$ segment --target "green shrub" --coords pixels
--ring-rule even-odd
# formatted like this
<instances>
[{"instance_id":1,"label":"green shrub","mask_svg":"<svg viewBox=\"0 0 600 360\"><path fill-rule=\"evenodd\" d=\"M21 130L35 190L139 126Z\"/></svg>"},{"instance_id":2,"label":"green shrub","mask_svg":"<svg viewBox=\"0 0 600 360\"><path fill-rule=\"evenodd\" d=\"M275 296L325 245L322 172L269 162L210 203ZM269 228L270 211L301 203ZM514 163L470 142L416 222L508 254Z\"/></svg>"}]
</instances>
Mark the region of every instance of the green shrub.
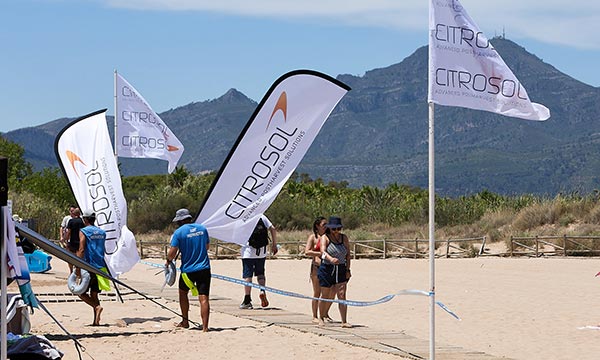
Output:
<instances>
[{"instance_id":1,"label":"green shrub","mask_svg":"<svg viewBox=\"0 0 600 360\"><path fill-rule=\"evenodd\" d=\"M292 177L267 211L267 215L276 226L284 239L290 234L301 239L283 249L292 254L299 252L298 242L303 244L310 232L313 221L318 216L339 215L351 240L428 238L428 194L426 190L403 185L391 184L383 188L366 186L359 189L348 188L344 183L325 184L320 180L313 180L305 175ZM490 242L508 240L511 236L572 234L577 235L600 235L600 207L597 194L582 196L578 194L560 194L553 198L544 198L531 195L503 196L485 190L477 194L452 198L437 196L436 201L436 239L475 237L487 235ZM128 205L128 226L136 234L170 234L175 229L171 221L176 210L183 207L190 209L196 215L214 179L215 174L195 175L182 168L172 175L157 175L123 178L123 186ZM57 169L48 169L38 173L22 172L19 187L10 189L9 197L14 200L14 212L26 219L34 219L40 233L50 238L57 238L59 225L66 212L66 204L73 202L71 191ZM469 254L476 250L466 247Z\"/></svg>"},{"instance_id":2,"label":"green shrub","mask_svg":"<svg viewBox=\"0 0 600 360\"><path fill-rule=\"evenodd\" d=\"M13 203L13 214L17 214L22 218L26 220L33 220L32 225L32 229L49 239L55 240L59 239L59 230L63 217L68 215L67 208L63 206L55 205L50 201L42 199L30 193L25 192L23 193L11 193L10 197Z\"/></svg>"},{"instance_id":3,"label":"green shrub","mask_svg":"<svg viewBox=\"0 0 600 360\"><path fill-rule=\"evenodd\" d=\"M560 226L565 227L566 227L575 221L575 216L572 214L565 214L559 218L558 222Z\"/></svg>"},{"instance_id":4,"label":"green shrub","mask_svg":"<svg viewBox=\"0 0 600 360\"><path fill-rule=\"evenodd\" d=\"M188 208L195 216L194 209L195 204L190 203L190 199L183 194L170 192L167 188L165 191L157 191L147 198L131 202L129 206L128 227L135 233L143 233L153 231L162 231L170 228L176 210L183 208Z\"/></svg>"}]
</instances>

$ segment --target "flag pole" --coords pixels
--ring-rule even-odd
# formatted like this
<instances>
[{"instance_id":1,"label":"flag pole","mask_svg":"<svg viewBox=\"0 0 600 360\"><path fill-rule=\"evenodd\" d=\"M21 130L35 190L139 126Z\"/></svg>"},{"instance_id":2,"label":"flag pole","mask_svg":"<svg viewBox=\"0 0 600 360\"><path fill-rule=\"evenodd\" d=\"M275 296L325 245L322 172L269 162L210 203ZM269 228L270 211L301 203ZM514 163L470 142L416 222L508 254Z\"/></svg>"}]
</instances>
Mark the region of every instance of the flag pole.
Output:
<instances>
[{"instance_id":1,"label":"flag pole","mask_svg":"<svg viewBox=\"0 0 600 360\"><path fill-rule=\"evenodd\" d=\"M429 186L429 259L430 281L430 347L429 351L430 355L429 360L435 360L435 166L434 119L434 103L429 101Z\"/></svg>"},{"instance_id":2,"label":"flag pole","mask_svg":"<svg viewBox=\"0 0 600 360\"><path fill-rule=\"evenodd\" d=\"M113 117L114 123L114 151L115 161L118 169L118 148L117 144L118 139L117 126L118 121L117 120L118 115L117 100L117 93L118 89L117 82L117 71L115 68L114 73L114 119ZM119 300L123 303L124 302L117 285L113 280L113 284L115 288L115 291ZM113 276L110 272L107 264L107 269L110 275Z\"/></svg>"},{"instance_id":3,"label":"flag pole","mask_svg":"<svg viewBox=\"0 0 600 360\"><path fill-rule=\"evenodd\" d=\"M0 246L0 293L0 359L2 360L7 359L7 301L8 297L7 292L7 278L8 274L7 267L7 245L6 241L10 241L7 237L7 225L5 212L7 211L8 185L8 159L1 156L0 161Z\"/></svg>"},{"instance_id":4,"label":"flag pole","mask_svg":"<svg viewBox=\"0 0 600 360\"><path fill-rule=\"evenodd\" d=\"M115 68L114 73L114 150L115 160L118 167L118 155L117 144L118 139L117 128L117 119L118 115L117 102L117 71Z\"/></svg>"},{"instance_id":5,"label":"flag pole","mask_svg":"<svg viewBox=\"0 0 600 360\"><path fill-rule=\"evenodd\" d=\"M1 334L0 339L1 343L0 359L7 359L7 298L8 300L7 291L7 251L6 236L7 232L5 226L5 216L6 206L0 206L0 229L1 233L0 238L0 253L2 274L0 275L1 281L0 289L1 293L0 299L1 303L0 309L1 323L0 332Z\"/></svg>"}]
</instances>

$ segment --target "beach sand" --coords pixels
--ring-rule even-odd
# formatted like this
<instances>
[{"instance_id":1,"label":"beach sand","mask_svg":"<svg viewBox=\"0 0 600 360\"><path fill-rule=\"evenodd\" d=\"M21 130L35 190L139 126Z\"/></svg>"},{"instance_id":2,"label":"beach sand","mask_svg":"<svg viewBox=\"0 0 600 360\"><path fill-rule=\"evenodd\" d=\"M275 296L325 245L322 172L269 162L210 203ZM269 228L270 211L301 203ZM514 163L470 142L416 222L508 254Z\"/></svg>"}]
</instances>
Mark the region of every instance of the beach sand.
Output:
<instances>
[{"instance_id":1,"label":"beach sand","mask_svg":"<svg viewBox=\"0 0 600 360\"><path fill-rule=\"evenodd\" d=\"M436 344L454 345L469 350L512 359L597 359L600 352L600 330L579 328L600 325L600 311L596 303L600 297L600 277L594 277L600 269L600 259L540 258L535 259L482 257L471 259L436 259L436 300L443 303L460 316L461 322L436 307ZM238 317L221 311L211 311L210 332L204 333L195 329L176 329L177 316L136 295L127 295L124 303L106 300L112 297L102 297L102 327L92 327L92 309L81 302L68 302L72 297L51 293L68 294L66 285L67 267L61 260L52 259L52 271L44 274L32 274L32 287L41 299L64 299L57 303L45 302L46 307L86 348L83 359L187 359L200 357L222 359L263 359L284 357L298 359L329 359L333 357L353 359L399 359L399 356L339 342L328 337ZM348 286L348 300L370 301L406 289L429 290L429 263L422 259L388 259L384 260L354 260L351 264L353 276ZM420 296L399 296L386 303L367 307L348 307L348 321L354 325L384 332L400 332L425 340L429 340L429 298ZM311 294L311 285L308 280L309 259L297 260L267 260L267 286L307 295ZM64 360L79 359L73 343L41 309L31 315L32 333L46 335L65 355ZM159 269L140 263L119 279L126 283L162 285L164 276L155 274ZM213 278L211 289L211 302L216 310L220 299L229 298L238 303L243 299L243 286ZM306 314L310 322L310 301L276 294L268 294L271 306L288 311ZM212 273L238 278L241 274L241 260L212 260ZM197 298L191 298L191 320L200 322ZM179 302L157 299L161 303L179 313ZM260 303L257 290L252 290L255 308ZM334 319L339 320L339 313L335 304L330 313ZM164 289L166 295L176 293L176 287ZM162 260L146 260L161 264ZM14 284L8 288L15 292Z\"/></svg>"}]
</instances>

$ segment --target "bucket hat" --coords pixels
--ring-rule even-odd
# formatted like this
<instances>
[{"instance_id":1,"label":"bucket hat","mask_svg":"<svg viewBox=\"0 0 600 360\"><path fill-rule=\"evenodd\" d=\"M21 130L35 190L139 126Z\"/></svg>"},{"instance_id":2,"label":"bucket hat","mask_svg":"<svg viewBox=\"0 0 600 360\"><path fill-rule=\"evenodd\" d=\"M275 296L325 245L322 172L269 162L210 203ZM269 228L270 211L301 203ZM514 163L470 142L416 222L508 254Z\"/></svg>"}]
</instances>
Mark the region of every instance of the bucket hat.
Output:
<instances>
[{"instance_id":1,"label":"bucket hat","mask_svg":"<svg viewBox=\"0 0 600 360\"><path fill-rule=\"evenodd\" d=\"M343 227L342 222L340 217L332 216L330 217L329 218L328 222L326 225L327 228L334 229L342 228Z\"/></svg>"},{"instance_id":2,"label":"bucket hat","mask_svg":"<svg viewBox=\"0 0 600 360\"><path fill-rule=\"evenodd\" d=\"M172 222L176 222L181 221L188 218L192 218L192 216L189 211L188 209L183 208L176 211L176 214L172 221Z\"/></svg>"}]
</instances>

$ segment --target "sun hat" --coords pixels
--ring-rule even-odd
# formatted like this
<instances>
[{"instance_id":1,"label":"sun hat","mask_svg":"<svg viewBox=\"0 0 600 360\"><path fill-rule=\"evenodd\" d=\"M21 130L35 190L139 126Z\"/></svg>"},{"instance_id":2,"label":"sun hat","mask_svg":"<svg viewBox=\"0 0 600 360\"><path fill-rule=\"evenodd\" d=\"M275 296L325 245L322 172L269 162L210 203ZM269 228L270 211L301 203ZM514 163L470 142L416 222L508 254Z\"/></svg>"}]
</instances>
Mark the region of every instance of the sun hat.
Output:
<instances>
[{"instance_id":1,"label":"sun hat","mask_svg":"<svg viewBox=\"0 0 600 360\"><path fill-rule=\"evenodd\" d=\"M172 222L176 222L181 221L188 218L192 218L192 216L189 211L188 209L183 208L176 211L176 214L172 221Z\"/></svg>"},{"instance_id":2,"label":"sun hat","mask_svg":"<svg viewBox=\"0 0 600 360\"><path fill-rule=\"evenodd\" d=\"M340 217L332 216L330 217L329 218L328 223L325 225L327 228L334 229L342 228L343 227L342 222Z\"/></svg>"},{"instance_id":3,"label":"sun hat","mask_svg":"<svg viewBox=\"0 0 600 360\"><path fill-rule=\"evenodd\" d=\"M85 218L95 218L96 216L95 212L94 211L90 209L87 209L83 211L82 217Z\"/></svg>"}]
</instances>

